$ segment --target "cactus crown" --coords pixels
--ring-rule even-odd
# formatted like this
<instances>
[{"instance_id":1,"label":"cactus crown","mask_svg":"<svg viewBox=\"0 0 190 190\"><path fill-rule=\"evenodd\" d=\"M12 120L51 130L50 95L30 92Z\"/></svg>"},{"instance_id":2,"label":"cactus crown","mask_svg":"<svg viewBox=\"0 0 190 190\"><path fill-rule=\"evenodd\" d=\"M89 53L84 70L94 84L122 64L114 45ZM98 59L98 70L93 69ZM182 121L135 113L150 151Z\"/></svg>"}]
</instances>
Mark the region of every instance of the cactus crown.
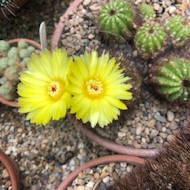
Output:
<instances>
[{"instance_id":1,"label":"cactus crown","mask_svg":"<svg viewBox=\"0 0 190 190\"><path fill-rule=\"evenodd\" d=\"M144 3L142 3L138 5L139 10L141 15L144 19L151 19L156 17L156 14L152 6L148 4Z\"/></svg>"},{"instance_id":2,"label":"cactus crown","mask_svg":"<svg viewBox=\"0 0 190 190\"><path fill-rule=\"evenodd\" d=\"M165 42L165 40L167 36L164 30L164 28L157 23L153 21L149 21L149 22L144 23L138 30L135 37L135 43L136 47L140 54L144 57L154 56L154 54L161 50L164 46Z\"/></svg>"},{"instance_id":3,"label":"cactus crown","mask_svg":"<svg viewBox=\"0 0 190 190\"><path fill-rule=\"evenodd\" d=\"M178 46L183 45L186 41L186 40L190 39L190 25L189 21L187 21L185 17L178 16L174 16L170 18L169 18L166 23L165 26L167 31L171 37L172 39L173 44Z\"/></svg>"},{"instance_id":4,"label":"cactus crown","mask_svg":"<svg viewBox=\"0 0 190 190\"><path fill-rule=\"evenodd\" d=\"M134 23L135 16L134 12L130 3L123 0L113 0L106 4L105 4L103 8L100 12L99 17L99 22L100 28L104 33L106 37L113 37L117 40L123 40L127 37L128 38L132 36L133 23Z\"/></svg>"},{"instance_id":5,"label":"cactus crown","mask_svg":"<svg viewBox=\"0 0 190 190\"><path fill-rule=\"evenodd\" d=\"M180 58L173 57L173 58L168 59L163 59L161 62L160 67L157 73L154 77L155 82L158 84L160 93L164 94L169 101L179 101L183 102L190 98L190 61Z\"/></svg>"}]
</instances>

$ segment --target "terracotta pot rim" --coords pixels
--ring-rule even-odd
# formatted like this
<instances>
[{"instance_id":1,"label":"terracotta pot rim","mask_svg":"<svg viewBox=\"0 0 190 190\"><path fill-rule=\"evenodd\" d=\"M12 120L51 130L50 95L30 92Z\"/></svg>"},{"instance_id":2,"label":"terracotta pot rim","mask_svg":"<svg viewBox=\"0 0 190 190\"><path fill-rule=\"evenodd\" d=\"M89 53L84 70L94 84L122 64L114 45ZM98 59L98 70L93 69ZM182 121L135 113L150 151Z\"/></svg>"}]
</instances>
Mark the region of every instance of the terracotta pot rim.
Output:
<instances>
[{"instance_id":1,"label":"terracotta pot rim","mask_svg":"<svg viewBox=\"0 0 190 190\"><path fill-rule=\"evenodd\" d=\"M14 38L16 39L12 39L7 41L9 44L13 44L19 42L17 41L23 40L28 43L32 45L38 49L41 49L41 47L39 43L33 40L24 38ZM0 103L4 104L11 107L19 107L17 102L13 101L11 101L7 100L0 96Z\"/></svg>"},{"instance_id":2,"label":"terracotta pot rim","mask_svg":"<svg viewBox=\"0 0 190 190\"><path fill-rule=\"evenodd\" d=\"M123 155L108 155L110 156L105 156L98 158L92 160L82 165L69 174L69 176L63 181L62 182L57 189L58 190L65 190L72 181L77 177L80 172L88 168L91 168L101 164L104 164L112 162L125 162L132 163L136 165L144 165L145 163L145 159L133 156Z\"/></svg>"},{"instance_id":3,"label":"terracotta pot rim","mask_svg":"<svg viewBox=\"0 0 190 190\"><path fill-rule=\"evenodd\" d=\"M20 188L20 181L19 170L17 166L13 160L8 157L10 156L7 156L1 149L0 152L0 163L1 161L3 165L6 169L7 170L10 177L12 188L14 190L19 190Z\"/></svg>"}]
</instances>

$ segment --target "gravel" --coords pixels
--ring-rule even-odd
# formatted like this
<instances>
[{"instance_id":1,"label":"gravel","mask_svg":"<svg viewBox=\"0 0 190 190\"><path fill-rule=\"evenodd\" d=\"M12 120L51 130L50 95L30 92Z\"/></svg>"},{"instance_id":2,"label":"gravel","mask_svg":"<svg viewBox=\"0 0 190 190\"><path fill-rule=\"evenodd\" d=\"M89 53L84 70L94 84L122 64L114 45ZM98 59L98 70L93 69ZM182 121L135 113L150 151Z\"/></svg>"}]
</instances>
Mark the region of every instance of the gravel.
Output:
<instances>
[{"instance_id":1,"label":"gravel","mask_svg":"<svg viewBox=\"0 0 190 190\"><path fill-rule=\"evenodd\" d=\"M52 122L45 126L39 126L31 125L29 121L26 121L24 116L19 114L16 109L8 108L5 106L0 106L0 136L1 134L0 147L18 163L21 174L22 189L40 190L45 189L49 190L56 189L63 179L65 179L69 173L82 164L92 159L102 156L113 154L113 153L91 142L85 137L80 132L68 119L62 119L56 122ZM111 139L120 144L129 145L138 148L159 148L165 143L172 140L180 127L186 125L190 118L190 110L182 106L172 105L163 100L159 99L153 95L152 90L149 86L144 85L142 91L140 103L135 105L134 109L127 111L116 126L95 129L102 135ZM108 46L103 40L98 27L97 18L99 10L105 1L89 0L84 0L82 5L78 7L77 11L70 15L70 20L65 22L65 26L62 35L60 47L65 48L69 54L82 54L85 50L89 51L93 49L101 50ZM132 171L135 166L125 163L110 163L82 171L67 190L93 190L97 189L102 190L109 186L114 181ZM173 14L181 13L181 5L172 0L158 1L160 0L146 1L150 3L152 2L158 16L162 19ZM10 182L6 171L0 164L0 181L1 179L0 189L10 189ZM128 44L114 45L129 57L135 54ZM137 66L142 75L146 74L146 62L139 61ZM45 15L53 21L53 27L58 20L58 17ZM12 38L14 32L7 26L2 31L9 31ZM32 31L32 36L37 38L36 32ZM8 38L5 33L2 38ZM28 26L27 22L22 24ZM136 3L143 2L138 0Z\"/></svg>"}]
</instances>

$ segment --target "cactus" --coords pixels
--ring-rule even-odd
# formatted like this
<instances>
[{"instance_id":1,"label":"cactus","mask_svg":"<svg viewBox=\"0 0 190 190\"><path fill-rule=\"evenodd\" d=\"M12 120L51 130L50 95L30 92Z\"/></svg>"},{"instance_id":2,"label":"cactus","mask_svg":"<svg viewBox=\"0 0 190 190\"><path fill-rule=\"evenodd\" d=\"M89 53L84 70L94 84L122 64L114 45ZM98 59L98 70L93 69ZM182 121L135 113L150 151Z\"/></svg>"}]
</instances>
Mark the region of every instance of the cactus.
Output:
<instances>
[{"instance_id":1,"label":"cactus","mask_svg":"<svg viewBox=\"0 0 190 190\"><path fill-rule=\"evenodd\" d=\"M24 40L20 40L17 45L16 47L10 47L8 43L4 40L0 40L0 96L8 100L13 100L16 96L16 85L19 81L18 76L19 78L19 73L25 70L27 65L26 64L30 58L31 54L35 52L35 48L33 46L29 46ZM8 89L10 86L10 92Z\"/></svg>"},{"instance_id":2,"label":"cactus","mask_svg":"<svg viewBox=\"0 0 190 190\"><path fill-rule=\"evenodd\" d=\"M16 61L17 56L18 52L16 47L14 47L10 48L10 50L8 52L8 58L12 59Z\"/></svg>"},{"instance_id":3,"label":"cactus","mask_svg":"<svg viewBox=\"0 0 190 190\"><path fill-rule=\"evenodd\" d=\"M31 55L31 51L27 49L21 49L19 52L19 54L20 58L24 58L22 59L29 57Z\"/></svg>"},{"instance_id":4,"label":"cactus","mask_svg":"<svg viewBox=\"0 0 190 190\"><path fill-rule=\"evenodd\" d=\"M152 21L147 21L149 22L144 23L138 30L135 37L135 45L138 51L145 59L148 58L154 57L156 55L162 50L165 48L166 41L167 35L165 32L163 27L161 26L156 22Z\"/></svg>"},{"instance_id":5,"label":"cactus","mask_svg":"<svg viewBox=\"0 0 190 190\"><path fill-rule=\"evenodd\" d=\"M1 77L0 80L0 85L2 85L6 82L6 78L5 77Z\"/></svg>"},{"instance_id":6,"label":"cactus","mask_svg":"<svg viewBox=\"0 0 190 190\"><path fill-rule=\"evenodd\" d=\"M99 23L101 31L105 34L105 37L115 39L120 41L124 41L126 37L127 38L131 38L132 36L132 32L134 28L135 16L134 10L133 9L131 3L127 2L123 0L113 0L106 4L100 12L99 17Z\"/></svg>"},{"instance_id":7,"label":"cactus","mask_svg":"<svg viewBox=\"0 0 190 190\"><path fill-rule=\"evenodd\" d=\"M33 46L29 46L27 49L27 50L31 55L35 50L35 48Z\"/></svg>"},{"instance_id":8,"label":"cactus","mask_svg":"<svg viewBox=\"0 0 190 190\"><path fill-rule=\"evenodd\" d=\"M151 73L151 79L153 82L157 87L159 92L165 96L169 101L173 101L184 102L189 98L190 98L190 61L182 58L172 57L168 57L170 58L162 58L161 60L156 67L152 69L154 71L152 72Z\"/></svg>"},{"instance_id":9,"label":"cactus","mask_svg":"<svg viewBox=\"0 0 190 190\"><path fill-rule=\"evenodd\" d=\"M29 58L24 58L22 62L22 63L27 64L27 62L31 59Z\"/></svg>"},{"instance_id":10,"label":"cactus","mask_svg":"<svg viewBox=\"0 0 190 190\"><path fill-rule=\"evenodd\" d=\"M0 40L0 53L2 53L8 50L9 48L9 43L3 40Z\"/></svg>"},{"instance_id":11,"label":"cactus","mask_svg":"<svg viewBox=\"0 0 190 190\"><path fill-rule=\"evenodd\" d=\"M4 57L0 59L0 75L2 75L3 74L5 69L8 65L8 58L6 57Z\"/></svg>"},{"instance_id":12,"label":"cactus","mask_svg":"<svg viewBox=\"0 0 190 190\"><path fill-rule=\"evenodd\" d=\"M22 49L29 47L28 46L28 45L24 40L20 40L18 43L18 47Z\"/></svg>"},{"instance_id":13,"label":"cactus","mask_svg":"<svg viewBox=\"0 0 190 190\"><path fill-rule=\"evenodd\" d=\"M146 19L151 19L156 17L156 14L152 6L148 4L144 3L142 3L138 5L138 8L142 17L144 18L142 19L148 20Z\"/></svg>"},{"instance_id":14,"label":"cactus","mask_svg":"<svg viewBox=\"0 0 190 190\"><path fill-rule=\"evenodd\" d=\"M8 58L8 65L10 66L15 64L16 60L13 58Z\"/></svg>"},{"instance_id":15,"label":"cactus","mask_svg":"<svg viewBox=\"0 0 190 190\"><path fill-rule=\"evenodd\" d=\"M0 87L0 96L4 97L5 99L10 100L14 99L16 95L13 85L9 82L8 81L6 82L2 85Z\"/></svg>"},{"instance_id":16,"label":"cactus","mask_svg":"<svg viewBox=\"0 0 190 190\"><path fill-rule=\"evenodd\" d=\"M8 58L6 57L4 57L0 59L0 68L5 69L8 65Z\"/></svg>"},{"instance_id":17,"label":"cactus","mask_svg":"<svg viewBox=\"0 0 190 190\"><path fill-rule=\"evenodd\" d=\"M11 65L13 66L8 66L10 67L6 68L4 75L7 80L14 82L18 80L19 72L18 74L19 70L19 69L17 65Z\"/></svg>"},{"instance_id":18,"label":"cactus","mask_svg":"<svg viewBox=\"0 0 190 190\"><path fill-rule=\"evenodd\" d=\"M171 38L173 44L177 46L182 46L188 40L190 40L190 24L188 20L184 17L180 16L174 16L170 18L169 18L165 24L166 30L169 34Z\"/></svg>"}]
</instances>

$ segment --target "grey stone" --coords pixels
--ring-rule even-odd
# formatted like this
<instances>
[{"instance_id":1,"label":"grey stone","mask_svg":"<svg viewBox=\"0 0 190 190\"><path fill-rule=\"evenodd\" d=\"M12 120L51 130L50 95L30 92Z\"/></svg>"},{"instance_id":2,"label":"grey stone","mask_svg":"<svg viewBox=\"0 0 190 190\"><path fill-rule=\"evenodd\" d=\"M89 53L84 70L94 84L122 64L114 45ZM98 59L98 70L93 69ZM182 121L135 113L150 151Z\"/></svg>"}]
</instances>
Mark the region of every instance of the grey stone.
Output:
<instances>
[{"instance_id":1,"label":"grey stone","mask_svg":"<svg viewBox=\"0 0 190 190\"><path fill-rule=\"evenodd\" d=\"M158 121L165 123L166 121L166 119L163 115L162 117L158 111L154 116L154 118Z\"/></svg>"}]
</instances>

